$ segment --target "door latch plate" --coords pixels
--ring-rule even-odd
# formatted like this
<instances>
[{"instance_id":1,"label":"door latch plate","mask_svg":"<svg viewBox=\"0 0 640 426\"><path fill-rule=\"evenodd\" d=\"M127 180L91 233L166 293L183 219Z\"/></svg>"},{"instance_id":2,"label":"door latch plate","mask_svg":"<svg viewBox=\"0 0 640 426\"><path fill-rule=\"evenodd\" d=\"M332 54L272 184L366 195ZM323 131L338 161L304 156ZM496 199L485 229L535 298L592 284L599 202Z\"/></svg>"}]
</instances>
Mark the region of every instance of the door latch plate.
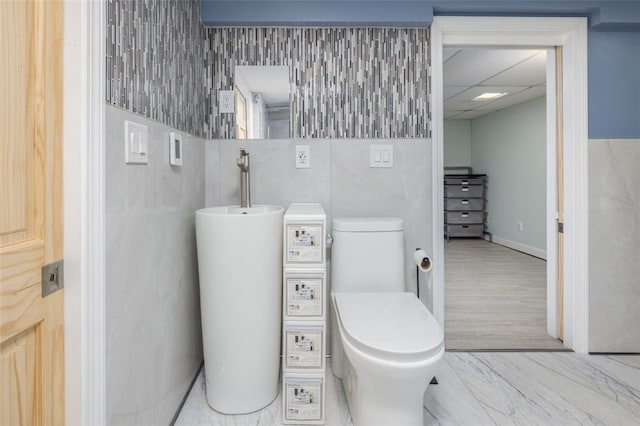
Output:
<instances>
[{"instance_id":1,"label":"door latch plate","mask_svg":"<svg viewBox=\"0 0 640 426\"><path fill-rule=\"evenodd\" d=\"M43 298L63 288L64 286L64 276L63 259L46 265L42 267L42 296Z\"/></svg>"}]
</instances>

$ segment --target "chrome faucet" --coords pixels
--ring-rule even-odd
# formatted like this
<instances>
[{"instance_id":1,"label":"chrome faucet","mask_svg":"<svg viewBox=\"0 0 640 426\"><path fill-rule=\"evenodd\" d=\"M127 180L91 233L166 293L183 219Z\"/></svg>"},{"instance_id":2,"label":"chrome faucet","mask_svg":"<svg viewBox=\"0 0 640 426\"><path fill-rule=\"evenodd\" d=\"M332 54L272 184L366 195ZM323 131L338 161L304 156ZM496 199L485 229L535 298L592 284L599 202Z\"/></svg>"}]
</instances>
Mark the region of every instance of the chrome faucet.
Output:
<instances>
[{"instance_id":1,"label":"chrome faucet","mask_svg":"<svg viewBox=\"0 0 640 426\"><path fill-rule=\"evenodd\" d=\"M241 208L251 208L250 181L250 170L249 153L244 150L246 149L242 148L240 150L240 158L237 159L237 164L241 171L240 177L241 177L240 183L241 197Z\"/></svg>"}]
</instances>

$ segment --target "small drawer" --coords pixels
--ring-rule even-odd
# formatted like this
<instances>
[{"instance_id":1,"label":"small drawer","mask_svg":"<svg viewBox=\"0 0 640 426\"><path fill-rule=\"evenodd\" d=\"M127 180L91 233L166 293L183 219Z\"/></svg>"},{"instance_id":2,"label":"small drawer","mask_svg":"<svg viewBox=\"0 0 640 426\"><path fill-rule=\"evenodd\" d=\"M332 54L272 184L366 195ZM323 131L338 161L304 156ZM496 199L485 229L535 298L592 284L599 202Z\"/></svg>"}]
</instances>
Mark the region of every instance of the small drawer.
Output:
<instances>
[{"instance_id":1,"label":"small drawer","mask_svg":"<svg viewBox=\"0 0 640 426\"><path fill-rule=\"evenodd\" d=\"M323 265L325 261L324 226L323 222L293 223L285 222L284 237L284 266L300 267L305 266Z\"/></svg>"},{"instance_id":2,"label":"small drawer","mask_svg":"<svg viewBox=\"0 0 640 426\"><path fill-rule=\"evenodd\" d=\"M283 301L284 315L285 319L304 320L316 320L324 318L325 312L325 290L326 274L324 270L313 271L297 270L289 270L285 269L283 276L283 290L284 288Z\"/></svg>"},{"instance_id":3,"label":"small drawer","mask_svg":"<svg viewBox=\"0 0 640 426\"><path fill-rule=\"evenodd\" d=\"M485 176L451 176L449 177L445 176L444 180L445 184L450 185L464 185L462 186L471 185L484 185L485 180Z\"/></svg>"},{"instance_id":4,"label":"small drawer","mask_svg":"<svg viewBox=\"0 0 640 426\"><path fill-rule=\"evenodd\" d=\"M314 324L292 324L287 322L284 327L283 346L283 352L284 356L283 365L283 370L301 370L324 369L325 365L324 347L325 337L325 332L324 323Z\"/></svg>"},{"instance_id":5,"label":"small drawer","mask_svg":"<svg viewBox=\"0 0 640 426\"><path fill-rule=\"evenodd\" d=\"M445 185L445 196L448 198L454 197L461 198L482 198L484 195L484 185Z\"/></svg>"},{"instance_id":6,"label":"small drawer","mask_svg":"<svg viewBox=\"0 0 640 426\"><path fill-rule=\"evenodd\" d=\"M450 224L445 226L446 233L448 237L482 237L484 230L484 224L455 225Z\"/></svg>"},{"instance_id":7,"label":"small drawer","mask_svg":"<svg viewBox=\"0 0 640 426\"><path fill-rule=\"evenodd\" d=\"M450 211L446 213L445 223L452 224L483 224L483 219L484 213L481 211L467 211L469 212L461 211Z\"/></svg>"},{"instance_id":8,"label":"small drawer","mask_svg":"<svg viewBox=\"0 0 640 426\"><path fill-rule=\"evenodd\" d=\"M316 376L308 375L301 376L284 374L283 379L282 405L283 407L283 424L324 424L325 414L325 374Z\"/></svg>"},{"instance_id":9,"label":"small drawer","mask_svg":"<svg viewBox=\"0 0 640 426\"><path fill-rule=\"evenodd\" d=\"M484 198L445 198L445 210L450 211L484 211Z\"/></svg>"}]
</instances>

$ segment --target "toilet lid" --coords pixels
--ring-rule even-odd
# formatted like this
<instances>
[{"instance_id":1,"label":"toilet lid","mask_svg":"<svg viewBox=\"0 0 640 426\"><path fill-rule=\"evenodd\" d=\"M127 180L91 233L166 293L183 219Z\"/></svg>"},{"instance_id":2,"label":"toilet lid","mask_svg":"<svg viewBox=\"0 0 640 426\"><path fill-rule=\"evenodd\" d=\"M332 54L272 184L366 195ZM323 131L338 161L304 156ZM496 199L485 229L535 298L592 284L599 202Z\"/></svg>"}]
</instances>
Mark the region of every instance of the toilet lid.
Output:
<instances>
[{"instance_id":1,"label":"toilet lid","mask_svg":"<svg viewBox=\"0 0 640 426\"><path fill-rule=\"evenodd\" d=\"M393 361L415 361L427 359L440 352L443 346L443 330L439 323L413 293L335 293L334 297L338 315L345 337L357 348L375 357Z\"/></svg>"}]
</instances>

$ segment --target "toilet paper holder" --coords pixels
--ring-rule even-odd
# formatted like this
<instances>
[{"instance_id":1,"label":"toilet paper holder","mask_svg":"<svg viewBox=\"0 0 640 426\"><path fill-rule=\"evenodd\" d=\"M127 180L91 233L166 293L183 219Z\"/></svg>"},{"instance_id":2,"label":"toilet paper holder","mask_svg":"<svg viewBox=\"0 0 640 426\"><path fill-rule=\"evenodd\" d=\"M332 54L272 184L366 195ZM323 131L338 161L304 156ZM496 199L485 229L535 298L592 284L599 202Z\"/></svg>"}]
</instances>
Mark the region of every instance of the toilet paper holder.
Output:
<instances>
[{"instance_id":1,"label":"toilet paper holder","mask_svg":"<svg viewBox=\"0 0 640 426\"><path fill-rule=\"evenodd\" d=\"M432 262L430 258L423 249L417 248L413 255L414 261L416 264L417 268L423 272L429 272L432 268Z\"/></svg>"},{"instance_id":2,"label":"toilet paper holder","mask_svg":"<svg viewBox=\"0 0 640 426\"><path fill-rule=\"evenodd\" d=\"M413 259L416 265L416 287L417 289L416 294L419 299L420 296L419 279L420 271L425 272L430 272L433 266L431 259L423 249L417 247L413 255Z\"/></svg>"}]
</instances>

